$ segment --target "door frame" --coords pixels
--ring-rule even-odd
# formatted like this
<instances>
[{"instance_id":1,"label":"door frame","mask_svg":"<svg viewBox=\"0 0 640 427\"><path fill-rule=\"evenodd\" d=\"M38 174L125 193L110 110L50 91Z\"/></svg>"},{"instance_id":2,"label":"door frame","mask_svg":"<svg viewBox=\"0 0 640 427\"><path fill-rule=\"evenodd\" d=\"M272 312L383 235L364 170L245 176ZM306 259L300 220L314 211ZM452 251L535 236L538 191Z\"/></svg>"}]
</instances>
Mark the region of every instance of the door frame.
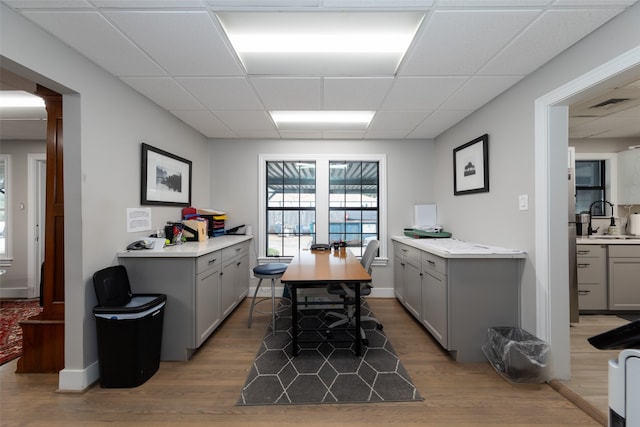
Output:
<instances>
[{"instance_id":1,"label":"door frame","mask_svg":"<svg viewBox=\"0 0 640 427\"><path fill-rule=\"evenodd\" d=\"M41 265L44 260L44 210L46 206L46 153L27 153L28 177L28 195L27 230L27 276L28 280L27 293L29 298L35 298L40 296L40 285Z\"/></svg>"}]
</instances>

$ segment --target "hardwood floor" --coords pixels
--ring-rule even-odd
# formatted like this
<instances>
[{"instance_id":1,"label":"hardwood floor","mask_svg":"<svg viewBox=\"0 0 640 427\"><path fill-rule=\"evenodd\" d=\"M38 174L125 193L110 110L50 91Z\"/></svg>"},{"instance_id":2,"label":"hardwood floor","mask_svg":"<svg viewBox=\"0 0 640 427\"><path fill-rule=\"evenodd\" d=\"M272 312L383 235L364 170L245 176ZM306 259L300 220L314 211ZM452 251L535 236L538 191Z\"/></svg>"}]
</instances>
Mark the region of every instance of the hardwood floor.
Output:
<instances>
[{"instance_id":1,"label":"hardwood floor","mask_svg":"<svg viewBox=\"0 0 640 427\"><path fill-rule=\"evenodd\" d=\"M362 426L396 425L411 426L475 425L506 426L580 426L599 425L596 421L546 384L511 384L498 375L488 363L462 364L452 361L395 299L368 299L369 303L425 401L421 402L358 404L235 407L235 405L271 316L255 315L252 329L247 329L248 299L237 309L188 362L162 362L159 371L143 385L130 389L103 389L96 385L83 393L56 393L58 376L54 374L15 374L15 361L0 367L0 423L4 426L21 426L42 425L53 426L117 424L178 425L245 425L314 426L339 425Z\"/></svg>"}]
</instances>

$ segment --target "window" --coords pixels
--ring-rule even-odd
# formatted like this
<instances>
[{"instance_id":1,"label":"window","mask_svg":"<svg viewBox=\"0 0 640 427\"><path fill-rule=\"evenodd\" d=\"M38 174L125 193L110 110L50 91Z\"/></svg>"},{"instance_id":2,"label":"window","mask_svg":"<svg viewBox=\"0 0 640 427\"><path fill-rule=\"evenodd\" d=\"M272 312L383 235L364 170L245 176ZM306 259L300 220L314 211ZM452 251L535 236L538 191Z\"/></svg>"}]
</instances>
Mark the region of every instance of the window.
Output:
<instances>
[{"instance_id":1,"label":"window","mask_svg":"<svg viewBox=\"0 0 640 427\"><path fill-rule=\"evenodd\" d=\"M606 185L605 160L576 160L576 213L588 212L592 203L601 200L607 200L606 195ZM604 203L598 203L593 206L592 212L594 216L606 216L607 212L605 210L607 205Z\"/></svg>"},{"instance_id":2,"label":"window","mask_svg":"<svg viewBox=\"0 0 640 427\"><path fill-rule=\"evenodd\" d=\"M10 230L9 215L10 186L11 168L11 155L0 155L0 258L7 259L10 257L10 245L9 234Z\"/></svg>"},{"instance_id":3,"label":"window","mask_svg":"<svg viewBox=\"0 0 640 427\"><path fill-rule=\"evenodd\" d=\"M361 256L369 240L376 239L381 240L380 257L386 257L385 231L385 195L386 157L381 155L340 156L325 155L260 155L259 175L261 181L259 257L293 257L302 249L308 248L312 243L329 243L342 240L356 256Z\"/></svg>"}]
</instances>

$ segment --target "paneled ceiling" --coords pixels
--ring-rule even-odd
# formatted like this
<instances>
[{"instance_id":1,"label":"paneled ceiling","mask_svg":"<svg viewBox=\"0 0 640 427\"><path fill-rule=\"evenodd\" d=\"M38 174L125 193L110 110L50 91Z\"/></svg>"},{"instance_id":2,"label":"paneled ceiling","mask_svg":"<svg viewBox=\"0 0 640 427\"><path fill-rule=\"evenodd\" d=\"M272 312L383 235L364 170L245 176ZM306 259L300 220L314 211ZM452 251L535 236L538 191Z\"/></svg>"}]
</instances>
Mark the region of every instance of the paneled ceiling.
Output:
<instances>
[{"instance_id":1,"label":"paneled ceiling","mask_svg":"<svg viewBox=\"0 0 640 427\"><path fill-rule=\"evenodd\" d=\"M500 94L557 55L632 5L635 0L230 0L0 0L136 90L209 138L415 139L434 138ZM417 34L395 75L385 76L364 73L355 75L248 75L226 37L216 13L223 11L265 11L269 12L310 11L319 13L331 11L370 11L384 13L399 10L423 11L425 15ZM278 130L268 113L269 109L290 110L373 110L376 114L367 130L336 130L319 128L310 130ZM15 117L9 121L2 120L2 137L10 140L13 126L26 126ZM638 107L634 111L637 137Z\"/></svg>"}]
</instances>

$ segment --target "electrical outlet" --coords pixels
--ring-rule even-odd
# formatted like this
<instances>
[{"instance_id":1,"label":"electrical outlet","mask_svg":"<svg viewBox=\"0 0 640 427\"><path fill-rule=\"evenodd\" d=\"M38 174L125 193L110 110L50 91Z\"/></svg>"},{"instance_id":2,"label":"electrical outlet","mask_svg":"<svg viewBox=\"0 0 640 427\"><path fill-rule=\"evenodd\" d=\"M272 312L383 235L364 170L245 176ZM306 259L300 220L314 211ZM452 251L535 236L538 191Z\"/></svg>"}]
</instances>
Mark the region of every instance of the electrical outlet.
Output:
<instances>
[{"instance_id":1,"label":"electrical outlet","mask_svg":"<svg viewBox=\"0 0 640 427\"><path fill-rule=\"evenodd\" d=\"M519 195L518 201L519 205L519 210L523 211L528 210L528 195L524 194L526 195Z\"/></svg>"}]
</instances>

